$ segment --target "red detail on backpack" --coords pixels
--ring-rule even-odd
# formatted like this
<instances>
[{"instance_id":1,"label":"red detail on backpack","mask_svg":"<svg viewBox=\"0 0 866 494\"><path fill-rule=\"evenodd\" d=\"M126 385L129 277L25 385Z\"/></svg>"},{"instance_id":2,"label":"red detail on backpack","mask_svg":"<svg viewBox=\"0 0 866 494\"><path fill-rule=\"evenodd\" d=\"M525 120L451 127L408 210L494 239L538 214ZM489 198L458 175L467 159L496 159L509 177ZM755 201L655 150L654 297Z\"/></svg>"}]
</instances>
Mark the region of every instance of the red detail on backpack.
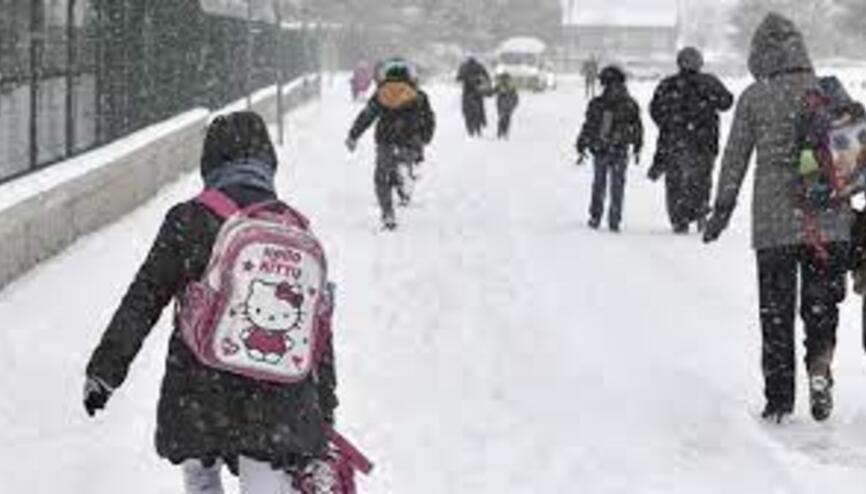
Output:
<instances>
[{"instance_id":1,"label":"red detail on backpack","mask_svg":"<svg viewBox=\"0 0 866 494\"><path fill-rule=\"evenodd\" d=\"M802 216L804 239L817 258L825 263L831 257L827 248L829 240L821 225L819 214L822 208L848 207L846 203L853 194L863 190L866 177L866 119L861 105L850 99L841 84L834 78L821 79L827 86L822 87L821 82L816 88L809 90L803 98L804 116L801 130L804 150L812 150L819 169L799 177L794 196ZM831 188L828 204L817 207L810 202L815 187L822 186L822 182Z\"/></svg>"},{"instance_id":2,"label":"red detail on backpack","mask_svg":"<svg viewBox=\"0 0 866 494\"><path fill-rule=\"evenodd\" d=\"M201 280L189 284L177 305L177 319L183 338L201 362L209 366L255 379L283 383L296 383L307 378L320 360L330 336L330 323L333 306L327 281L326 262L322 246L309 230L307 220L288 206L277 202L261 203L245 209L238 208L230 198L215 190L207 190L197 198L198 202L225 220L217 236L209 263Z\"/></svg>"},{"instance_id":3,"label":"red detail on backpack","mask_svg":"<svg viewBox=\"0 0 866 494\"><path fill-rule=\"evenodd\" d=\"M314 460L302 471L297 474L294 479L294 486L303 494L356 494L355 471L368 475L373 470L373 463L345 438L331 428L328 428L328 451L322 459Z\"/></svg>"}]
</instances>

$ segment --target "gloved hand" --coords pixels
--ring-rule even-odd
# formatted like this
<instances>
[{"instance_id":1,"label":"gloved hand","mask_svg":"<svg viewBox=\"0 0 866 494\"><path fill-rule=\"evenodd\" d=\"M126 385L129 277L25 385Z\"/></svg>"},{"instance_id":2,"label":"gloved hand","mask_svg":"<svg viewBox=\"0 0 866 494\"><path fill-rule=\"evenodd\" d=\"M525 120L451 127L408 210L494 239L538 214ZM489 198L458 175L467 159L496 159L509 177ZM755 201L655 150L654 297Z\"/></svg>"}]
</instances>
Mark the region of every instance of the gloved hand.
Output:
<instances>
[{"instance_id":1,"label":"gloved hand","mask_svg":"<svg viewBox=\"0 0 866 494\"><path fill-rule=\"evenodd\" d=\"M634 164L635 166L639 166L641 159L641 152L638 150L636 150L633 155Z\"/></svg>"},{"instance_id":2,"label":"gloved hand","mask_svg":"<svg viewBox=\"0 0 866 494\"><path fill-rule=\"evenodd\" d=\"M93 417L98 410L104 409L113 391L113 389L103 381L98 378L88 376L84 385L83 402L85 409L89 416Z\"/></svg>"},{"instance_id":3,"label":"gloved hand","mask_svg":"<svg viewBox=\"0 0 866 494\"><path fill-rule=\"evenodd\" d=\"M710 243L716 241L727 227L733 210L733 208L719 208L717 205L707 222L706 226L703 233L703 239L704 243Z\"/></svg>"},{"instance_id":4,"label":"gloved hand","mask_svg":"<svg viewBox=\"0 0 866 494\"><path fill-rule=\"evenodd\" d=\"M345 144L347 148L350 152L354 152L356 150L357 146L357 141L350 137L346 139Z\"/></svg>"},{"instance_id":5,"label":"gloved hand","mask_svg":"<svg viewBox=\"0 0 866 494\"><path fill-rule=\"evenodd\" d=\"M647 176L649 180L654 182L658 181L661 177L662 176L658 169L655 167L651 167L648 172Z\"/></svg>"},{"instance_id":6,"label":"gloved hand","mask_svg":"<svg viewBox=\"0 0 866 494\"><path fill-rule=\"evenodd\" d=\"M576 165L581 166L586 163L587 157L587 156L585 152L580 152L580 153L576 162Z\"/></svg>"}]
</instances>

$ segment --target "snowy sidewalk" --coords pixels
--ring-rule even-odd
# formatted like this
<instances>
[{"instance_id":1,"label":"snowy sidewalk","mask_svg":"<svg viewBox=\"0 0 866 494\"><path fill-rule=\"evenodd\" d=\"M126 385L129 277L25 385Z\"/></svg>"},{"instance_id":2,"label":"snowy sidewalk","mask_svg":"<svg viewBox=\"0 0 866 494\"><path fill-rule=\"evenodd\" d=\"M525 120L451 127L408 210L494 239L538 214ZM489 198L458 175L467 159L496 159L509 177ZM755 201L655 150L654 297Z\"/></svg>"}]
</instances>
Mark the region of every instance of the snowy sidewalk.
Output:
<instances>
[{"instance_id":1,"label":"snowy sidewalk","mask_svg":"<svg viewBox=\"0 0 866 494\"><path fill-rule=\"evenodd\" d=\"M372 188L373 136L366 136L358 155L348 156L340 143L359 106L346 103L343 87L292 116L279 181L284 195L310 215L327 246L339 292L337 332L341 427L378 462L373 478L362 480L362 492L388 494L756 492L761 493L860 492L866 480L866 375L859 339L859 306L850 298L840 331L837 411L829 424L813 425L804 403L799 403L795 422L783 428L764 425L756 417L761 407L754 261L748 246L748 204L743 204L722 242L705 248L696 237L676 238L667 233L661 187L643 179L652 153L647 148L642 166L630 171L623 234L617 236L585 228L591 169L573 167L572 141L582 118L581 88L566 87L553 94L527 95L517 113L512 141L467 140L459 116L459 95L454 88L434 88L431 95L441 125L413 205L401 213L402 227L396 234L379 234ZM192 175L119 223L84 240L0 293L0 391L0 492L179 493L179 472L155 455L152 444L156 400L169 329L167 316L149 339L126 384L96 421L85 418L80 402L83 366L170 205L195 193L199 180ZM645 107L651 88L641 86L635 91Z\"/></svg>"}]
</instances>

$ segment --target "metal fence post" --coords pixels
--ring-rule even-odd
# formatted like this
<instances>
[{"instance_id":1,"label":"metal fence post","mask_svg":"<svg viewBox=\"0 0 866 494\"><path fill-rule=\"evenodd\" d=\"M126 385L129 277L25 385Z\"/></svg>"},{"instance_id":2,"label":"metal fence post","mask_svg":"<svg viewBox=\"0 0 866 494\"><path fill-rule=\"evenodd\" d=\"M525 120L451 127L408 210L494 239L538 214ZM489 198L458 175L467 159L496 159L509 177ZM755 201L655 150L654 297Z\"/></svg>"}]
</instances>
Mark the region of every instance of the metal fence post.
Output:
<instances>
[{"instance_id":1,"label":"metal fence post","mask_svg":"<svg viewBox=\"0 0 866 494\"><path fill-rule=\"evenodd\" d=\"M73 154L76 142L76 126L75 89L75 80L77 68L77 33L75 23L75 8L76 0L68 0L67 5L67 20L66 32L67 52L66 75L66 99L65 103L66 117L65 139L66 143L65 149L67 155Z\"/></svg>"},{"instance_id":2,"label":"metal fence post","mask_svg":"<svg viewBox=\"0 0 866 494\"><path fill-rule=\"evenodd\" d=\"M280 146L284 146L284 125L283 88L284 72L283 35L281 10L279 0L273 2L276 21L275 38L275 47L274 54L276 66L276 82L277 94L276 96L277 116L278 142Z\"/></svg>"},{"instance_id":3,"label":"metal fence post","mask_svg":"<svg viewBox=\"0 0 866 494\"><path fill-rule=\"evenodd\" d=\"M30 169L36 168L39 163L39 146L38 117L40 86L42 75L42 58L44 47L43 19L44 15L44 0L31 1L30 46L30 100L29 149Z\"/></svg>"},{"instance_id":4,"label":"metal fence post","mask_svg":"<svg viewBox=\"0 0 866 494\"><path fill-rule=\"evenodd\" d=\"M247 69L245 77L245 87L247 111L252 109L252 72L254 65L253 56L254 52L253 45L252 7L252 0L247 0L247 24L246 28L247 54Z\"/></svg>"},{"instance_id":5,"label":"metal fence post","mask_svg":"<svg viewBox=\"0 0 866 494\"><path fill-rule=\"evenodd\" d=\"M101 144L104 139L104 117L103 98L105 66L104 51L104 43L103 39L105 30L103 25L105 17L103 10L102 0L93 0L93 5L95 9L96 17L95 29L93 35L95 64L94 71L94 120L94 136L95 140L94 144Z\"/></svg>"}]
</instances>

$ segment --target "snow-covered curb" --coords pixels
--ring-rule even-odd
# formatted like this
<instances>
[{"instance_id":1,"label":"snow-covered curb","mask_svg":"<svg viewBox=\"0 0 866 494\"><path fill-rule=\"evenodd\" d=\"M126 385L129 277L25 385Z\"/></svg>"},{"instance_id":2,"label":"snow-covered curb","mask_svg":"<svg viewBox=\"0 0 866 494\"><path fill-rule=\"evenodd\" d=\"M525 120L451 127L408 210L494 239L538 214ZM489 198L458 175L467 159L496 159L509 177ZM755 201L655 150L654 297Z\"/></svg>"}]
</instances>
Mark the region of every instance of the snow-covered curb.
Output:
<instances>
[{"instance_id":1,"label":"snow-covered curb","mask_svg":"<svg viewBox=\"0 0 866 494\"><path fill-rule=\"evenodd\" d=\"M214 113L202 107L147 128L106 146L33 174L0 186L0 288L42 261L60 252L80 236L98 229L125 215L155 195L159 189L198 165L205 128L213 115L246 108L245 98ZM306 76L284 87L284 106L286 113L319 95L319 81L317 76ZM259 91L252 97L253 107L270 122L276 121L276 87Z\"/></svg>"}]
</instances>

